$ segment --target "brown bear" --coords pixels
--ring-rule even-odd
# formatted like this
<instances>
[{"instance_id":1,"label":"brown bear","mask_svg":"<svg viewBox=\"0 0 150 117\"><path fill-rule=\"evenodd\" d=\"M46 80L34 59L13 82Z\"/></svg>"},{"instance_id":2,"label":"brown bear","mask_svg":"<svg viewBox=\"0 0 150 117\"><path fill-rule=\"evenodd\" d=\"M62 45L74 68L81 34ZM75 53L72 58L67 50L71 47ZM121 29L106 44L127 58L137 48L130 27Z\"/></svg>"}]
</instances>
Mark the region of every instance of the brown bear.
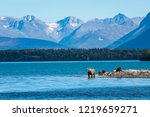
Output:
<instances>
[{"instance_id":1,"label":"brown bear","mask_svg":"<svg viewBox=\"0 0 150 117\"><path fill-rule=\"evenodd\" d=\"M119 66L116 70L116 72L121 72L122 70L121 66L120 68Z\"/></svg>"},{"instance_id":2,"label":"brown bear","mask_svg":"<svg viewBox=\"0 0 150 117\"><path fill-rule=\"evenodd\" d=\"M105 70L101 70L97 73L100 75L102 75L107 72Z\"/></svg>"},{"instance_id":3,"label":"brown bear","mask_svg":"<svg viewBox=\"0 0 150 117\"><path fill-rule=\"evenodd\" d=\"M91 68L87 68L88 78L95 78L95 69Z\"/></svg>"}]
</instances>

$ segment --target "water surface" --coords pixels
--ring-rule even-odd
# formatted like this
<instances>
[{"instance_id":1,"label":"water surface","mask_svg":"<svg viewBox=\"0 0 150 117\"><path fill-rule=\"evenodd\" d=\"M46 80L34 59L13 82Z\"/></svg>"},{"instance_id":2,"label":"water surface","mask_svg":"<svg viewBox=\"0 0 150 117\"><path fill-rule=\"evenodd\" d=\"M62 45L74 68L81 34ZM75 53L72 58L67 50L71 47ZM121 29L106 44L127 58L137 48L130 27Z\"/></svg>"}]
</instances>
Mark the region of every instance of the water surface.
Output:
<instances>
[{"instance_id":1,"label":"water surface","mask_svg":"<svg viewBox=\"0 0 150 117\"><path fill-rule=\"evenodd\" d=\"M73 62L68 62L6 62L0 63L0 99L59 99L63 100L74 99L78 99L87 100L92 99L96 100L103 99L103 100L108 99L150 99L150 79L129 78L127 79L107 78L91 79L83 78L80 76L86 75L86 68L92 67L96 69L96 71L103 69L107 71L111 71L120 66L124 69L150 69L150 62L130 61L97 61L87 62L85 61Z\"/></svg>"}]
</instances>

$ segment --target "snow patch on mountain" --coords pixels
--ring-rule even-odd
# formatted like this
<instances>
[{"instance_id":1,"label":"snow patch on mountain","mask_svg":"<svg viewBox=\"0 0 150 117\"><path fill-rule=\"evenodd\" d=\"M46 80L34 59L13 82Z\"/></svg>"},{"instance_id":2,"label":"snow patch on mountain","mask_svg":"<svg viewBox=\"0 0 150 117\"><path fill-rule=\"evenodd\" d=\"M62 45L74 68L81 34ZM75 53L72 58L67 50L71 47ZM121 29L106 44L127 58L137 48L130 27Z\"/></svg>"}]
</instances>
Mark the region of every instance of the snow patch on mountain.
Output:
<instances>
[{"instance_id":1,"label":"snow patch on mountain","mask_svg":"<svg viewBox=\"0 0 150 117\"><path fill-rule=\"evenodd\" d=\"M3 25L4 28L8 28L10 26L8 25Z\"/></svg>"},{"instance_id":2,"label":"snow patch on mountain","mask_svg":"<svg viewBox=\"0 0 150 117\"><path fill-rule=\"evenodd\" d=\"M103 41L104 39L100 37L98 39L99 41Z\"/></svg>"},{"instance_id":3,"label":"snow patch on mountain","mask_svg":"<svg viewBox=\"0 0 150 117\"><path fill-rule=\"evenodd\" d=\"M0 20L5 20L6 17L0 16Z\"/></svg>"},{"instance_id":4,"label":"snow patch on mountain","mask_svg":"<svg viewBox=\"0 0 150 117\"><path fill-rule=\"evenodd\" d=\"M54 23L46 23L48 27L48 30L51 32L57 29L59 25L60 24Z\"/></svg>"}]
</instances>

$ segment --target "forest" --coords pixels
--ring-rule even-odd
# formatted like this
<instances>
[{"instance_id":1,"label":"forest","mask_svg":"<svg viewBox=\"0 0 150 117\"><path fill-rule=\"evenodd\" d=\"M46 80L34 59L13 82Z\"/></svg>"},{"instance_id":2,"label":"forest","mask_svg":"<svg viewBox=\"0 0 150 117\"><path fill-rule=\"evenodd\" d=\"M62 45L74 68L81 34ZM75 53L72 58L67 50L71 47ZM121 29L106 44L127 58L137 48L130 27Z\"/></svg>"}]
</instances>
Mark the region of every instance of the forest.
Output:
<instances>
[{"instance_id":1,"label":"forest","mask_svg":"<svg viewBox=\"0 0 150 117\"><path fill-rule=\"evenodd\" d=\"M142 61L150 61L150 50L146 50L144 53L144 55L139 59Z\"/></svg>"},{"instance_id":2,"label":"forest","mask_svg":"<svg viewBox=\"0 0 150 117\"><path fill-rule=\"evenodd\" d=\"M0 62L14 62L33 61L88 61L113 60L144 60L144 56L147 59L146 57L148 57L148 53L150 55L150 51L144 50L118 50L100 49L28 49L26 50L1 50L0 53ZM149 57L150 60L150 56Z\"/></svg>"}]
</instances>

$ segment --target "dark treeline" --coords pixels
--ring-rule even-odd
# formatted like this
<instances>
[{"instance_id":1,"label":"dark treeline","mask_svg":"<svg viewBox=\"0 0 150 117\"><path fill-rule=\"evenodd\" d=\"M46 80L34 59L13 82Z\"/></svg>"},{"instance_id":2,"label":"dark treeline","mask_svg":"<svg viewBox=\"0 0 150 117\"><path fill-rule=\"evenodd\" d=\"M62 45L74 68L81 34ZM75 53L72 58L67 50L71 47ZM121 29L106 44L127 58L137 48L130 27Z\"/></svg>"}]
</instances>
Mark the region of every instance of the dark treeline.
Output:
<instances>
[{"instance_id":1,"label":"dark treeline","mask_svg":"<svg viewBox=\"0 0 150 117\"><path fill-rule=\"evenodd\" d=\"M8 62L25 61L82 61L107 60L137 60L144 56L145 52L145 50L118 50L100 49L46 49L48 50L42 49L30 49L28 50L1 50L0 53L0 62Z\"/></svg>"},{"instance_id":2,"label":"dark treeline","mask_svg":"<svg viewBox=\"0 0 150 117\"><path fill-rule=\"evenodd\" d=\"M145 61L150 61L150 50L146 50L144 53L143 57L140 58L140 60Z\"/></svg>"}]
</instances>

